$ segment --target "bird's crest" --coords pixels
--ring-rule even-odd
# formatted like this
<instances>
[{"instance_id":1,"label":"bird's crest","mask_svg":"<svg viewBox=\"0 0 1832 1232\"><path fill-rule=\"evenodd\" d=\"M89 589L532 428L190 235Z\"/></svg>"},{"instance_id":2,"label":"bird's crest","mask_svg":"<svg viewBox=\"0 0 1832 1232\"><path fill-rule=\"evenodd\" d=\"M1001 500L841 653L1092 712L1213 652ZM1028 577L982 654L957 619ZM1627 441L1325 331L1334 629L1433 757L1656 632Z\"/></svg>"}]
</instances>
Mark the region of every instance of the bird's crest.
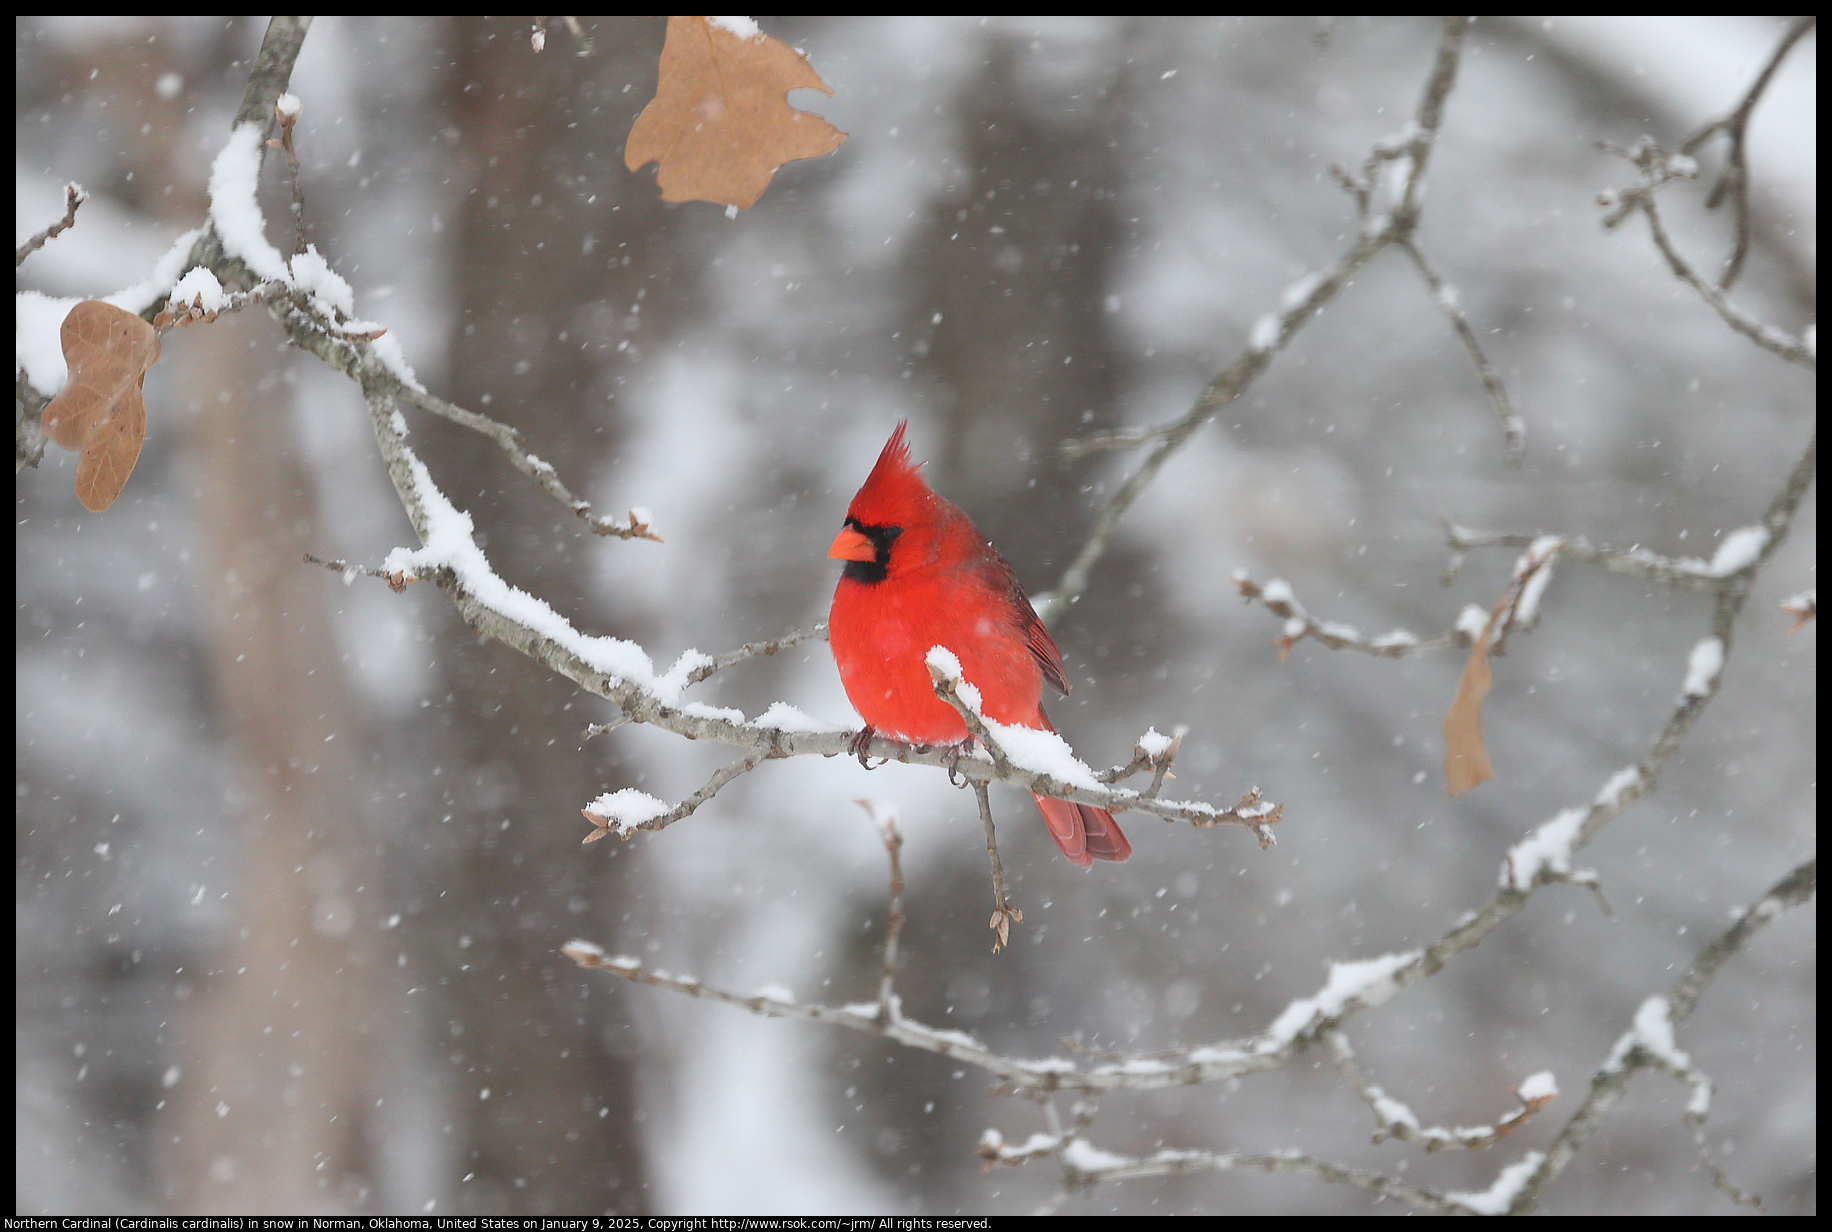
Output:
<instances>
[{"instance_id":1,"label":"bird's crest","mask_svg":"<svg viewBox=\"0 0 1832 1232\"><path fill-rule=\"evenodd\" d=\"M913 464L905 437L907 421L899 421L866 481L858 491L848 509L848 516L864 526L907 526L924 520L939 500L918 473L918 464Z\"/></svg>"}]
</instances>

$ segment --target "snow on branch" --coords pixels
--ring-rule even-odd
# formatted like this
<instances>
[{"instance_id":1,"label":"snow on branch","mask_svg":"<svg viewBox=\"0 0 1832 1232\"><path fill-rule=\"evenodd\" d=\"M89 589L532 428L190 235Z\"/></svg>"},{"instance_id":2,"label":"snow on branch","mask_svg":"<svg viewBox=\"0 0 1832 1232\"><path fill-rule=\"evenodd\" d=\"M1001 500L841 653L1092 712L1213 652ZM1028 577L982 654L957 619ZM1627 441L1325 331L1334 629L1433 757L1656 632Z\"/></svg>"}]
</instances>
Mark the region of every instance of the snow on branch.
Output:
<instances>
[{"instance_id":1,"label":"snow on branch","mask_svg":"<svg viewBox=\"0 0 1832 1232\"><path fill-rule=\"evenodd\" d=\"M1293 1150L1260 1153L1165 1149L1140 1157L1127 1157L1095 1147L1078 1137L1062 1140L1039 1134L1017 1147L1008 1147L990 1131L979 1149L989 1163L1016 1165L1054 1155L1064 1168L1064 1188L1035 1213L1053 1213L1069 1195L1103 1183L1249 1169L1272 1173L1284 1172L1305 1174L1400 1201L1421 1210L1442 1214L1465 1214L1469 1211L1448 1197L1432 1193L1379 1172L1333 1163Z\"/></svg>"},{"instance_id":2,"label":"snow on branch","mask_svg":"<svg viewBox=\"0 0 1832 1232\"><path fill-rule=\"evenodd\" d=\"M682 691L728 666L825 636L820 625L714 657L689 650L664 672L634 643L581 633L543 601L504 582L474 540L470 517L451 503L410 446L400 402L416 406L491 438L514 465L599 534L658 540L646 511L632 507L625 521L600 516L560 481L550 463L526 451L516 430L427 392L386 326L354 317L355 292L310 245L289 259L270 243L255 192L272 126L297 114L276 109L304 34L304 22L273 20L235 126L211 167L209 226L184 238L145 289L146 311L177 286L165 323L197 322L246 303L264 302L294 344L356 381L365 397L380 454L422 546L391 552L379 569L329 561L347 577L376 572L396 587L427 577L445 589L468 624L482 635L495 637L617 706L623 721L646 722L687 738L719 740L746 752L678 806L634 811L605 804L596 834L662 828L688 815L733 779L770 759L802 755L834 756L847 750L849 734L778 702L756 717L682 698ZM968 777L984 784L996 778L1111 809L1143 811L1199 825L1243 823L1266 839L1277 810L1251 793L1235 808L1168 801L1112 785L1089 774L1068 785L1007 761L1002 771L986 758L965 765ZM913 749L879 738L867 746L871 755L938 767L952 764L943 751ZM43 316L52 359L63 314L54 304Z\"/></svg>"},{"instance_id":3,"label":"snow on branch","mask_svg":"<svg viewBox=\"0 0 1832 1232\"><path fill-rule=\"evenodd\" d=\"M1430 1152L1449 1148L1486 1149L1498 1142L1558 1097L1556 1077L1544 1071L1529 1076L1514 1090L1519 1106L1485 1126L1452 1128L1422 1125L1409 1106L1365 1079L1349 1041L1339 1029L1324 1033L1323 1040L1333 1060L1373 1113L1378 1130L1371 1140L1376 1144L1391 1138L1420 1145Z\"/></svg>"},{"instance_id":4,"label":"snow on branch","mask_svg":"<svg viewBox=\"0 0 1832 1232\"><path fill-rule=\"evenodd\" d=\"M930 650L927 665L938 695L958 711L975 741L986 750L987 758L942 755L942 762L974 782L1002 781L1026 788L1036 794L1091 805L1113 812L1141 812L1206 828L1229 823L1250 828L1264 849L1276 841L1270 827L1279 820L1283 806L1262 799L1257 788L1251 788L1234 807L1223 808L1197 801L1170 801L1130 789L1106 786L1056 733L997 723L980 715L978 690L962 678L958 658L939 646Z\"/></svg>"},{"instance_id":5,"label":"snow on branch","mask_svg":"<svg viewBox=\"0 0 1832 1232\"><path fill-rule=\"evenodd\" d=\"M1472 631L1461 618L1447 633L1426 639L1401 628L1371 637L1350 624L1313 618L1283 578L1275 578L1263 584L1254 581L1244 570L1235 569L1229 577L1246 601L1259 601L1275 614L1286 618L1278 643L1279 660L1284 661L1298 641L1308 637L1332 649L1349 650L1381 657L1397 658L1419 652L1451 648L1468 648L1482 632L1480 624Z\"/></svg>"},{"instance_id":6,"label":"snow on branch","mask_svg":"<svg viewBox=\"0 0 1832 1232\"><path fill-rule=\"evenodd\" d=\"M1790 872L1699 955L1670 995L1647 998L1636 1012L1632 1028L1620 1037L1592 1080L1590 1095L1547 1151L1532 1151L1500 1168L1492 1185L1480 1191L1438 1193L1401 1182L1385 1173L1349 1168L1290 1150L1254 1154L1166 1149L1145 1157L1123 1157L1093 1146L1082 1137L1085 1120L1067 1132L1035 1134L1020 1144L1007 1144L998 1130L987 1130L977 1150L989 1165L1017 1166L1054 1156L1064 1169L1064 1188L1045 1207L1053 1211L1068 1195L1100 1183L1244 1168L1301 1172L1403 1201L1417 1209L1449 1214L1527 1214L1618 1101L1634 1071L1655 1067L1685 1083L1691 1092L1685 1115L1705 1166L1717 1187L1738 1203L1763 1209L1759 1198L1735 1186L1711 1157L1702 1132L1710 1101L1711 1081L1674 1042L1674 1026L1688 1015L1718 969L1787 908L1806 902L1816 889L1816 861L1809 860ZM1427 1149L1490 1147L1559 1095L1556 1081L1550 1073L1531 1074L1514 1091L1522 1106L1485 1127L1448 1129L1422 1126L1408 1107L1365 1080L1342 1033L1332 1027L1318 1033L1348 1080L1373 1111L1379 1128L1375 1140L1392 1137L1422 1145Z\"/></svg>"},{"instance_id":7,"label":"snow on branch","mask_svg":"<svg viewBox=\"0 0 1832 1232\"><path fill-rule=\"evenodd\" d=\"M1708 592L1718 590L1766 559L1773 535L1767 527L1759 524L1735 529L1725 535L1710 561L1695 557L1667 557L1642 548L1618 549L1592 544L1582 536L1559 536L1558 553L1563 559L1600 566L1608 571ZM1457 555L1452 568L1460 564L1460 555L1470 549L1488 547L1525 548L1544 537L1539 535L1480 532L1446 522L1445 531L1449 545Z\"/></svg>"},{"instance_id":8,"label":"snow on branch","mask_svg":"<svg viewBox=\"0 0 1832 1232\"><path fill-rule=\"evenodd\" d=\"M1617 1040L1593 1077L1586 1099L1529 1172L1507 1206L1508 1213L1528 1213L1595 1132L1626 1091L1628 1080L1641 1068L1657 1068L1687 1084L1691 1094L1684 1114L1705 1165L1719 1188L1739 1203L1761 1209L1760 1199L1732 1185L1712 1159L1703 1138L1703 1125L1710 1108L1711 1083L1675 1041L1674 1028L1688 1017L1720 968L1787 909L1806 903L1816 892L1816 859L1808 859L1785 875L1751 906L1738 913L1734 923L1700 952L1668 994L1646 997L1634 1014L1633 1025Z\"/></svg>"}]
</instances>

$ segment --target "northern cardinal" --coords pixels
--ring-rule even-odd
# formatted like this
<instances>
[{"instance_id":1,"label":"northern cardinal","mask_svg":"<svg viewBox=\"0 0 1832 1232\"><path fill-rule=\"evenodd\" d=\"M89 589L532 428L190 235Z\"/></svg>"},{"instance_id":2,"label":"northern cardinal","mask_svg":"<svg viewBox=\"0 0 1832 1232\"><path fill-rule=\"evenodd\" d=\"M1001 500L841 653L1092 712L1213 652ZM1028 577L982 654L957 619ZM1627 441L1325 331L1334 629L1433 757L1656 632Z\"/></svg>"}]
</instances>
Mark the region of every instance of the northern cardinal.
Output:
<instances>
[{"instance_id":1,"label":"northern cardinal","mask_svg":"<svg viewBox=\"0 0 1832 1232\"><path fill-rule=\"evenodd\" d=\"M903 422L898 424L852 504L827 556L846 561L831 607L829 631L832 650L847 696L867 724L862 740L875 731L918 744L960 743L969 735L960 714L935 695L925 661L929 648L940 645L958 656L965 678L980 690L984 716L1002 724L1054 731L1040 704L1043 681L1068 694L1060 652L1032 607L1009 565L959 508L930 489L910 460ZM1095 807L1033 795L1052 837L1068 860L1086 869L1095 858L1123 862L1132 851L1110 812Z\"/></svg>"}]
</instances>

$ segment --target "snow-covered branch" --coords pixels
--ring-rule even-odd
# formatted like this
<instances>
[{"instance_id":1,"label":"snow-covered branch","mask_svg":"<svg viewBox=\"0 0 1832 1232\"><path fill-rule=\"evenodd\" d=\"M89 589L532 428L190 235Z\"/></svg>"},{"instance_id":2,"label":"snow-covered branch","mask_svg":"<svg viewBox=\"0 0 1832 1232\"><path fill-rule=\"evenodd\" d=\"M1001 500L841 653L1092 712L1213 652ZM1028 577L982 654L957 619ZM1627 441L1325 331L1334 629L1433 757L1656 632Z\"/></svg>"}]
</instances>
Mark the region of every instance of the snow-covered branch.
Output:
<instances>
[{"instance_id":1,"label":"snow-covered branch","mask_svg":"<svg viewBox=\"0 0 1832 1232\"><path fill-rule=\"evenodd\" d=\"M979 711L979 692L961 676L960 663L952 654L939 648L930 652L928 666L937 694L960 714L974 740L987 751L986 759L962 756L951 749L940 754L941 762L974 782L1002 781L1023 787L1036 794L1097 806L1112 812L1142 812L1204 828L1227 824L1250 828L1265 849L1276 841L1270 827L1279 820L1283 806L1262 799L1257 788L1252 788L1231 808L1220 808L1201 802L1166 801L1154 797L1161 775L1146 792L1108 786L1053 732L1003 724L985 718Z\"/></svg>"},{"instance_id":2,"label":"snow-covered branch","mask_svg":"<svg viewBox=\"0 0 1832 1232\"><path fill-rule=\"evenodd\" d=\"M1810 859L1791 870L1752 905L1738 914L1735 922L1699 954L1666 996L1649 996L1635 1013L1633 1026L1620 1037L1593 1078L1586 1099L1536 1165L1509 1206L1510 1213L1529 1213L1560 1173L1584 1146L1625 1092L1629 1080L1640 1068L1658 1068L1685 1082L1692 1092L1685 1114L1702 1153L1705 1149L1701 1128L1710 1108L1711 1083L1674 1041L1674 1027L1689 1015L1719 969L1787 909L1807 902L1816 891L1816 859ZM1759 1206L1759 1201L1731 1185L1705 1152L1704 1158L1718 1185L1740 1203Z\"/></svg>"},{"instance_id":3,"label":"snow-covered branch","mask_svg":"<svg viewBox=\"0 0 1832 1232\"><path fill-rule=\"evenodd\" d=\"M982 1140L979 1151L991 1163L1018 1165L1035 1159L1058 1158L1065 1171L1065 1189L1048 1206L1051 1211L1068 1195L1103 1183L1246 1169L1272 1173L1285 1172L1305 1174L1407 1203L1414 1208L1441 1214L1469 1214L1462 1204L1378 1172L1335 1164L1294 1150L1262 1153L1164 1149L1144 1157L1128 1157L1098 1148L1079 1137L1063 1138L1039 1134L1016 1146L1009 1146L991 1129Z\"/></svg>"},{"instance_id":4,"label":"snow-covered branch","mask_svg":"<svg viewBox=\"0 0 1832 1232\"><path fill-rule=\"evenodd\" d=\"M1582 536L1561 536L1557 552L1562 559L1596 565L1611 572L1648 579L1706 592L1716 591L1763 559L1770 535L1762 524L1734 529L1725 535L1710 561L1695 557L1668 557L1642 548L1618 549L1592 544ZM1446 537L1453 552L1461 553L1474 548L1494 547L1525 548L1544 536L1515 533L1482 532L1446 523Z\"/></svg>"},{"instance_id":5,"label":"snow-covered branch","mask_svg":"<svg viewBox=\"0 0 1832 1232\"><path fill-rule=\"evenodd\" d=\"M1332 1030L1323 1035L1324 1043L1345 1078L1367 1104L1376 1121L1375 1144L1390 1138L1423 1146L1428 1152L1447 1148L1487 1149L1515 1130L1557 1097L1558 1089L1554 1075L1543 1071L1527 1077L1514 1091L1520 1106L1487 1125L1472 1127L1424 1126L1409 1106L1365 1078L1350 1043L1340 1030Z\"/></svg>"}]
</instances>

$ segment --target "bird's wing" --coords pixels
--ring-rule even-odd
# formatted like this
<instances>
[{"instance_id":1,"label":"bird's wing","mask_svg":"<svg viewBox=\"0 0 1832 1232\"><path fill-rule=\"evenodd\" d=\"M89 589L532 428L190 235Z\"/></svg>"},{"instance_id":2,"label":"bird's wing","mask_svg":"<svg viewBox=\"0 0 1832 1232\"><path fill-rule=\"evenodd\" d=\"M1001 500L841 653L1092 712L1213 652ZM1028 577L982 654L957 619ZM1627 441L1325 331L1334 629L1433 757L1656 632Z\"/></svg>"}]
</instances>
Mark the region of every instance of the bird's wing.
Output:
<instances>
[{"instance_id":1,"label":"bird's wing","mask_svg":"<svg viewBox=\"0 0 1832 1232\"><path fill-rule=\"evenodd\" d=\"M1003 594L1010 606L1016 630L1024 637L1027 647L1040 669L1044 679L1058 692L1066 696L1069 689L1060 652L1048 629L1041 621L1008 562L988 543L985 557L981 565L982 575L989 586Z\"/></svg>"}]
</instances>

